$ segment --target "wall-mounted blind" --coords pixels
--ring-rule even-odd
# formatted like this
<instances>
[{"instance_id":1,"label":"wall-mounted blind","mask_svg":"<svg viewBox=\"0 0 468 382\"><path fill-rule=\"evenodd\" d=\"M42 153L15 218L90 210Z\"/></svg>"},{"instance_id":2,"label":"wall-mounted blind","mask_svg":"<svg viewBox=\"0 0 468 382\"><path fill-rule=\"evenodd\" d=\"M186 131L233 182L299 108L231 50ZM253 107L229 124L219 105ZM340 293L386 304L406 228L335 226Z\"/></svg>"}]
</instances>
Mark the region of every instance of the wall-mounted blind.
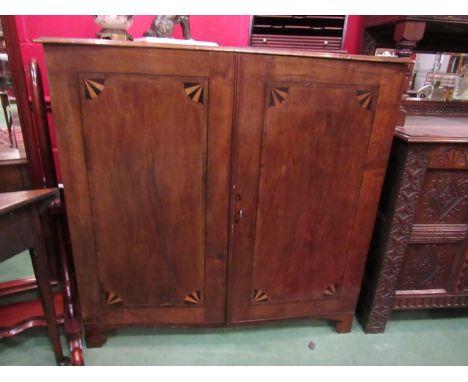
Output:
<instances>
[{"instance_id":1,"label":"wall-mounted blind","mask_svg":"<svg viewBox=\"0 0 468 382\"><path fill-rule=\"evenodd\" d=\"M269 16L258 15L253 17L250 42L250 46L322 51L336 51L341 50L346 18L346 16L291 15Z\"/></svg>"}]
</instances>

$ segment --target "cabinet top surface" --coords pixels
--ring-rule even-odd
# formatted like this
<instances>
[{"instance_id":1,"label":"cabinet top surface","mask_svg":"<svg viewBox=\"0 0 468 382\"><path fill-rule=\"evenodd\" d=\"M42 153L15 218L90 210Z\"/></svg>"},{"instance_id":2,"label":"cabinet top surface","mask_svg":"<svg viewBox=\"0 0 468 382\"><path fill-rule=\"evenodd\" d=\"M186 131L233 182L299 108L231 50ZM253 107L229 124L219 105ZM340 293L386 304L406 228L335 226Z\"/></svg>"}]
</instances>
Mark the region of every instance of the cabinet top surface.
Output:
<instances>
[{"instance_id":1,"label":"cabinet top surface","mask_svg":"<svg viewBox=\"0 0 468 382\"><path fill-rule=\"evenodd\" d=\"M58 189L38 189L36 190L31 190L12 192L0 193L0 216L1 216L21 207L25 207L29 205L44 199L51 198L58 196Z\"/></svg>"},{"instance_id":2,"label":"cabinet top surface","mask_svg":"<svg viewBox=\"0 0 468 382\"><path fill-rule=\"evenodd\" d=\"M389 63L406 64L412 61L406 58L386 57L379 56L357 55L338 53L329 53L315 52L296 50L288 50L259 48L245 47L247 48L229 47L217 47L197 45L187 45L164 43L157 43L142 41L115 41L99 39L63 38L56 38L42 37L34 40L34 42L46 45L62 45L81 46L106 47L137 48L168 49L219 52L269 55L302 57L326 58L355 61L374 62Z\"/></svg>"},{"instance_id":3,"label":"cabinet top surface","mask_svg":"<svg viewBox=\"0 0 468 382\"><path fill-rule=\"evenodd\" d=\"M453 142L468 143L468 117L447 117L425 116L413 116L411 115L406 117L406 120L404 126L397 126L395 132L395 136L407 142L422 143Z\"/></svg>"}]
</instances>

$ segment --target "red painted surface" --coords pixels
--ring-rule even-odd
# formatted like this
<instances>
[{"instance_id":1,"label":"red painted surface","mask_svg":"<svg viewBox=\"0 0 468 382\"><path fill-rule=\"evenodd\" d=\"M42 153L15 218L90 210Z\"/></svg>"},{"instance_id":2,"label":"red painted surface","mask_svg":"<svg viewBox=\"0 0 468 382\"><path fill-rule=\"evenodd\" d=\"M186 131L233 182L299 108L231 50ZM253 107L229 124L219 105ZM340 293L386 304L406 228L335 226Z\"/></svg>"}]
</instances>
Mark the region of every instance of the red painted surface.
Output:
<instances>
[{"instance_id":1,"label":"red painted surface","mask_svg":"<svg viewBox=\"0 0 468 382\"><path fill-rule=\"evenodd\" d=\"M49 96L49 91L42 45L33 42L34 39L41 37L63 37L94 38L96 33L99 29L91 16L85 15L83 16L16 16L17 27L24 69L27 74L27 65L32 58L36 58L42 70L44 80L45 94ZM234 16L211 16L195 15L190 17L192 37L197 40L217 42L221 46L230 46L239 47L248 46L248 41L250 22L250 16L246 15ZM350 53L359 53L365 16L348 16L347 29L344 41L344 49ZM143 32L149 28L154 16L140 16L136 15L132 25L129 29L129 33L135 38L142 37ZM60 173L52 115L49 117L52 139L58 172ZM177 27L173 37L182 38L181 28Z\"/></svg>"},{"instance_id":2,"label":"red painted surface","mask_svg":"<svg viewBox=\"0 0 468 382\"><path fill-rule=\"evenodd\" d=\"M345 37L343 47L347 52L352 54L356 54L360 53L363 35L365 18L366 16L349 15L347 21L347 25Z\"/></svg>"},{"instance_id":3,"label":"red painted surface","mask_svg":"<svg viewBox=\"0 0 468 382\"><path fill-rule=\"evenodd\" d=\"M41 37L65 37L94 38L99 29L91 16L16 16L19 40L25 68L31 58L37 58L42 69L45 73L45 66L42 46L33 42L34 39ZM248 46L250 16L201 16L193 15L190 20L192 36L197 40L217 42L220 46ZM136 38L142 37L144 31L148 29L155 16L134 16L134 21L128 32ZM174 33L174 37L178 38L182 37L181 29L177 27ZM44 78L45 94L49 95L47 78Z\"/></svg>"},{"instance_id":4,"label":"red painted surface","mask_svg":"<svg viewBox=\"0 0 468 382\"><path fill-rule=\"evenodd\" d=\"M25 67L31 58L37 58L42 69L45 73L45 65L41 45L33 42L34 39L41 37L67 37L94 38L96 33L99 29L91 16L16 16L20 45ZM248 41L250 21L250 16L246 15L234 16L211 16L193 15L190 20L193 38L197 40L217 42L220 46L233 46L237 47L248 46ZM358 53L360 48L364 20L365 16L348 16L347 30L344 42L344 49L351 53ZM134 16L134 21L128 32L136 38L142 37L143 32L148 29L154 16L143 15L145 16ZM178 38L182 37L181 29L177 27L174 33L174 37ZM44 77L47 96L48 92L47 78Z\"/></svg>"}]
</instances>

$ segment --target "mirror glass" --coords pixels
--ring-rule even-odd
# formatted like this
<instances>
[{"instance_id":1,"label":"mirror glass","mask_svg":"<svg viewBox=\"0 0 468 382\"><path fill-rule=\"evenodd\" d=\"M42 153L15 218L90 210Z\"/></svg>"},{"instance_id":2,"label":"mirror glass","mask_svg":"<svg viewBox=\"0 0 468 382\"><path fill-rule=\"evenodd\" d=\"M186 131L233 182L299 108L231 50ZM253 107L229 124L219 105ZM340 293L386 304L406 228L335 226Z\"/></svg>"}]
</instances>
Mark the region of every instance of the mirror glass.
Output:
<instances>
[{"instance_id":1,"label":"mirror glass","mask_svg":"<svg viewBox=\"0 0 468 382\"><path fill-rule=\"evenodd\" d=\"M18 112L17 105L9 63L5 40L0 20L0 98L1 102L0 119L0 160L11 160L24 158L26 157Z\"/></svg>"},{"instance_id":2,"label":"mirror glass","mask_svg":"<svg viewBox=\"0 0 468 382\"><path fill-rule=\"evenodd\" d=\"M404 97L410 99L423 99L426 101L468 101L468 54L462 53L455 53L438 52L434 53L416 53L412 76L409 82L409 86ZM381 56L396 56L396 49L377 48L375 54Z\"/></svg>"},{"instance_id":3,"label":"mirror glass","mask_svg":"<svg viewBox=\"0 0 468 382\"><path fill-rule=\"evenodd\" d=\"M437 53L433 54L427 53L417 53L412 78L408 92L410 96L435 101L468 101L468 54L454 53Z\"/></svg>"}]
</instances>

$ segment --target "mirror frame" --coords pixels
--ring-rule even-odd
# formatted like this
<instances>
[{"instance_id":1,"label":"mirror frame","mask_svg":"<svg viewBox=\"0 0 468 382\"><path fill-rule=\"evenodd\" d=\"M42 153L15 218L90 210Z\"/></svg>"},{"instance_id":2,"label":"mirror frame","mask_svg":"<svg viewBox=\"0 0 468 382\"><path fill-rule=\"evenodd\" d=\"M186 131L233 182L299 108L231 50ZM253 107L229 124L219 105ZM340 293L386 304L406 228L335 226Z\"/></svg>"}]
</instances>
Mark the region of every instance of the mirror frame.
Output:
<instances>
[{"instance_id":1,"label":"mirror frame","mask_svg":"<svg viewBox=\"0 0 468 382\"><path fill-rule=\"evenodd\" d=\"M6 47L11 75L13 80L13 86L17 102L18 114L25 147L26 157L17 160L22 161L27 160L31 188L44 188L43 173L40 156L37 147L37 140L32 119L28 89L18 36L15 15L9 16L0 16Z\"/></svg>"}]
</instances>

